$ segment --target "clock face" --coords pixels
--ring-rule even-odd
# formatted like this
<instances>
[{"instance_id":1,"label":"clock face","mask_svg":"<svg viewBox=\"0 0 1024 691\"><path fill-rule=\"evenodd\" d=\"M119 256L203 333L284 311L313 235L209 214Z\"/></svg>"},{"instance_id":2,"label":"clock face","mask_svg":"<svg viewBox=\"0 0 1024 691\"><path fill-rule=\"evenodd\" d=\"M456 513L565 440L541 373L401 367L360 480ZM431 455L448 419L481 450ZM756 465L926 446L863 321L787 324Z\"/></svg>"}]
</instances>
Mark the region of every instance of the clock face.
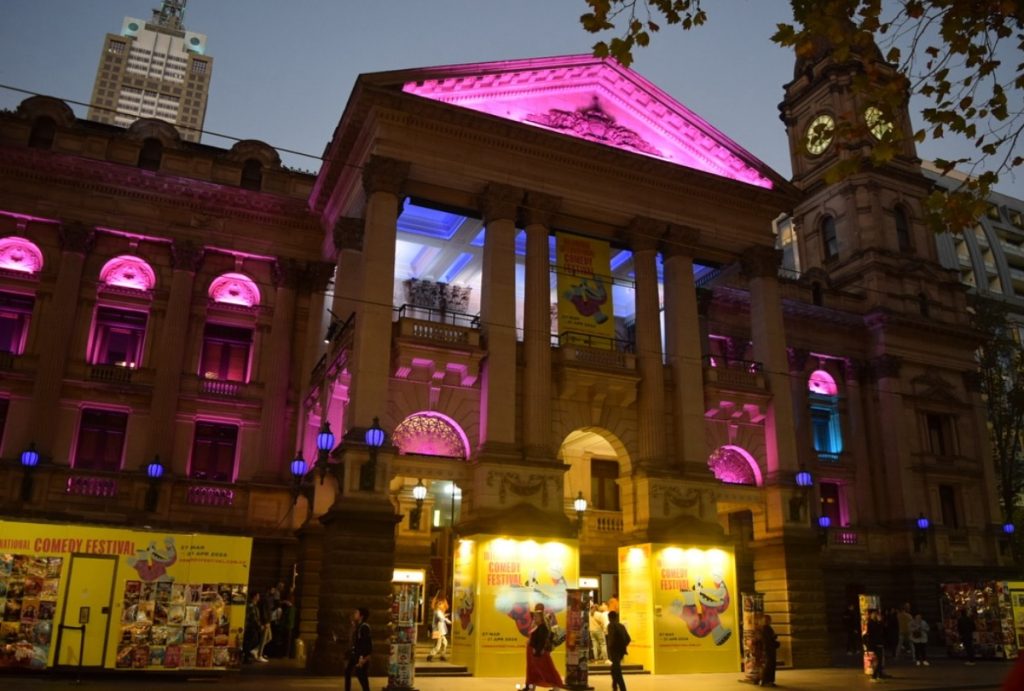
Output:
<instances>
[{"instance_id":1,"label":"clock face","mask_svg":"<svg viewBox=\"0 0 1024 691\"><path fill-rule=\"evenodd\" d=\"M835 123L833 117L827 114L818 114L811 122L805 134L805 145L807 152L813 155L818 155L824 152L830 145L834 137Z\"/></svg>"},{"instance_id":2,"label":"clock face","mask_svg":"<svg viewBox=\"0 0 1024 691\"><path fill-rule=\"evenodd\" d=\"M887 120L882 112L878 107L870 106L864 110L864 120L871 133L876 139L880 140L890 132L892 131L893 127L892 123Z\"/></svg>"}]
</instances>

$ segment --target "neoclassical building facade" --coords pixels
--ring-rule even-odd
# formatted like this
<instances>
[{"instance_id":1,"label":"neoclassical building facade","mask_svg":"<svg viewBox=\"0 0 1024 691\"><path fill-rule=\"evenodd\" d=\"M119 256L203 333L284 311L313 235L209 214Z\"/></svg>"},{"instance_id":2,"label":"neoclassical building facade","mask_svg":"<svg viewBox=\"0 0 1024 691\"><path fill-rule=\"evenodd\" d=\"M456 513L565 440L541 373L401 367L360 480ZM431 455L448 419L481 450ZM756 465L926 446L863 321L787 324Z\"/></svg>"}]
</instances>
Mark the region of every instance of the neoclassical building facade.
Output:
<instances>
[{"instance_id":1,"label":"neoclassical building facade","mask_svg":"<svg viewBox=\"0 0 1024 691\"><path fill-rule=\"evenodd\" d=\"M910 144L890 165L826 183L829 166L872 145L880 118L848 88L863 59L837 63L825 54L801 61L780 109L793 154L793 181L786 180L645 79L611 61L575 56L378 73L359 77L315 178L283 169L273 150L257 142L240 142L228 151L181 142L168 125L143 120L124 130L76 121L62 103L34 98L0 119L0 300L4 476L15 485L18 454L31 443L48 459L31 499L3 494L4 515L189 527L252 535L255 586L296 570L300 632L316 669L336 670L345 645L333 641L355 605L385 610L395 567L423 571L429 592L451 592L457 535L579 540L578 575L595 578L604 599L619 592L620 547L650 543L726 547L736 555L734 588L764 593L791 666L825 665L845 604L862 591L936 611L938 583L997 574L1011 562L999 546L997 502L962 287L939 263L920 208L928 188ZM780 272L772 220L792 213L803 273ZM171 471L155 507L146 506L143 467L157 453ZM870 113L857 142L833 142L834 118L843 111ZM308 464L296 479L289 473L296 450ZM577 526L574 498L589 502Z\"/></svg>"}]
</instances>

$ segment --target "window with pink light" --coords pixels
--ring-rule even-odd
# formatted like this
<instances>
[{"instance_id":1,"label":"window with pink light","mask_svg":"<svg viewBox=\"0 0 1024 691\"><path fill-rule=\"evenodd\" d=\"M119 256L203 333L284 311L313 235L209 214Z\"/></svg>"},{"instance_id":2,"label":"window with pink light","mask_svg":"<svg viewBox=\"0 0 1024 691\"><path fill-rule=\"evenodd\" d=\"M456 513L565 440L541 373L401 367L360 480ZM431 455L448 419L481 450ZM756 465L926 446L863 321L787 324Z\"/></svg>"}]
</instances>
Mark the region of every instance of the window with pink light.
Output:
<instances>
[{"instance_id":1,"label":"window with pink light","mask_svg":"<svg viewBox=\"0 0 1024 691\"><path fill-rule=\"evenodd\" d=\"M234 478L235 463L238 437L238 425L207 421L197 421L188 476L195 479L223 482L232 482Z\"/></svg>"},{"instance_id":2,"label":"window with pink light","mask_svg":"<svg viewBox=\"0 0 1024 691\"><path fill-rule=\"evenodd\" d=\"M43 267L43 254L34 243L25 238L14 236L0 238L0 268L24 274L37 274Z\"/></svg>"},{"instance_id":3,"label":"window with pink light","mask_svg":"<svg viewBox=\"0 0 1024 691\"><path fill-rule=\"evenodd\" d=\"M838 395L838 388L833 377L824 370L819 369L812 372L808 379L808 389L811 393L824 396L834 396Z\"/></svg>"},{"instance_id":4,"label":"window with pink light","mask_svg":"<svg viewBox=\"0 0 1024 691\"><path fill-rule=\"evenodd\" d=\"M0 351L17 355L24 353L34 302L34 297L15 293L0 292Z\"/></svg>"},{"instance_id":5,"label":"window with pink light","mask_svg":"<svg viewBox=\"0 0 1024 691\"><path fill-rule=\"evenodd\" d=\"M152 290L155 286L156 280L155 273L147 262L138 257L130 255L123 255L109 260L100 271L100 281L105 285L144 291Z\"/></svg>"},{"instance_id":6,"label":"window with pink light","mask_svg":"<svg viewBox=\"0 0 1024 691\"><path fill-rule=\"evenodd\" d=\"M258 287L252 279L244 274L231 272L220 275L211 282L209 289L209 298L216 303L248 307L258 306L261 301L261 295Z\"/></svg>"},{"instance_id":7,"label":"window with pink light","mask_svg":"<svg viewBox=\"0 0 1024 691\"><path fill-rule=\"evenodd\" d=\"M245 382L249 380L253 334L253 329L213 323L207 323L204 328L204 336L199 371L200 376L206 379Z\"/></svg>"},{"instance_id":8,"label":"window with pink light","mask_svg":"<svg viewBox=\"0 0 1024 691\"><path fill-rule=\"evenodd\" d=\"M99 365L111 365L132 368L141 366L148 314L143 312L108 306L99 306L95 313L88 357L90 364Z\"/></svg>"},{"instance_id":9,"label":"window with pink light","mask_svg":"<svg viewBox=\"0 0 1024 691\"><path fill-rule=\"evenodd\" d=\"M126 433L128 414L123 412L87 408L82 410L73 466L77 469L107 471L118 471L121 467Z\"/></svg>"}]
</instances>

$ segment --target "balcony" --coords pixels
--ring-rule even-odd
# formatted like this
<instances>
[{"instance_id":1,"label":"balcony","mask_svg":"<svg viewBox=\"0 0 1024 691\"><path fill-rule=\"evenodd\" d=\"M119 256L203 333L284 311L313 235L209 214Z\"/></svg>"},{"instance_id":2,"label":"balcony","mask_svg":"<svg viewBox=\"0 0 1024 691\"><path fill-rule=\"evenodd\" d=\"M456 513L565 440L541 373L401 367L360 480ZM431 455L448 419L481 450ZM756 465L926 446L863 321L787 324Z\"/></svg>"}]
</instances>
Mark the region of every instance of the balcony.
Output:
<instances>
[{"instance_id":1,"label":"balcony","mask_svg":"<svg viewBox=\"0 0 1024 691\"><path fill-rule=\"evenodd\" d=\"M410 338L446 346L459 346L478 347L480 342L479 325L479 317L467 314L405 304L394 310L396 325L396 338Z\"/></svg>"},{"instance_id":2,"label":"balcony","mask_svg":"<svg viewBox=\"0 0 1024 691\"><path fill-rule=\"evenodd\" d=\"M100 364L93 364L89 366L88 376L89 380L97 382L127 385L131 384L134 368L120 365Z\"/></svg>"},{"instance_id":3,"label":"balcony","mask_svg":"<svg viewBox=\"0 0 1024 691\"><path fill-rule=\"evenodd\" d=\"M615 369L631 371L636 370L636 357L633 351L633 344L623 340L573 332L562 332L557 338L559 359L564 364L603 369Z\"/></svg>"},{"instance_id":4,"label":"balcony","mask_svg":"<svg viewBox=\"0 0 1024 691\"><path fill-rule=\"evenodd\" d=\"M766 387L763 371L763 364L755 361L734 360L713 356L704 356L703 361L705 383L723 388L733 388L763 391Z\"/></svg>"},{"instance_id":5,"label":"balcony","mask_svg":"<svg viewBox=\"0 0 1024 691\"><path fill-rule=\"evenodd\" d=\"M90 475L72 475L67 478L66 487L66 494L87 497L95 497L112 498L117 496L118 484L115 477Z\"/></svg>"},{"instance_id":6,"label":"balcony","mask_svg":"<svg viewBox=\"0 0 1024 691\"><path fill-rule=\"evenodd\" d=\"M242 382L199 377L200 382L199 387L200 393L215 396L229 398L239 398L244 391L246 385Z\"/></svg>"}]
</instances>

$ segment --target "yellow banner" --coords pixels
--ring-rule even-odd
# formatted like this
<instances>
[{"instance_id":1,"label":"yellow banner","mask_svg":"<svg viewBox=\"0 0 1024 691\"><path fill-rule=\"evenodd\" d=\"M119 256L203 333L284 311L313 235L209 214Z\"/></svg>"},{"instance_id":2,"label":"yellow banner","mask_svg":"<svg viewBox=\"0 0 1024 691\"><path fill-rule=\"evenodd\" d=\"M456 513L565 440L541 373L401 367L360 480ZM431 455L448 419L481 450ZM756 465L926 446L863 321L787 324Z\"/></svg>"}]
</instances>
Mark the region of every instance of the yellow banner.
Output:
<instances>
[{"instance_id":1,"label":"yellow banner","mask_svg":"<svg viewBox=\"0 0 1024 691\"><path fill-rule=\"evenodd\" d=\"M558 335L568 334L568 342L582 344L601 348L612 349L615 336L610 261L610 248L607 242L559 232L556 236L558 306Z\"/></svg>"},{"instance_id":2,"label":"yellow banner","mask_svg":"<svg viewBox=\"0 0 1024 691\"><path fill-rule=\"evenodd\" d=\"M240 665L251 543L251 538L141 531L68 524L49 524L0 521L0 667L42 668L56 664L144 670L233 668Z\"/></svg>"}]
</instances>

